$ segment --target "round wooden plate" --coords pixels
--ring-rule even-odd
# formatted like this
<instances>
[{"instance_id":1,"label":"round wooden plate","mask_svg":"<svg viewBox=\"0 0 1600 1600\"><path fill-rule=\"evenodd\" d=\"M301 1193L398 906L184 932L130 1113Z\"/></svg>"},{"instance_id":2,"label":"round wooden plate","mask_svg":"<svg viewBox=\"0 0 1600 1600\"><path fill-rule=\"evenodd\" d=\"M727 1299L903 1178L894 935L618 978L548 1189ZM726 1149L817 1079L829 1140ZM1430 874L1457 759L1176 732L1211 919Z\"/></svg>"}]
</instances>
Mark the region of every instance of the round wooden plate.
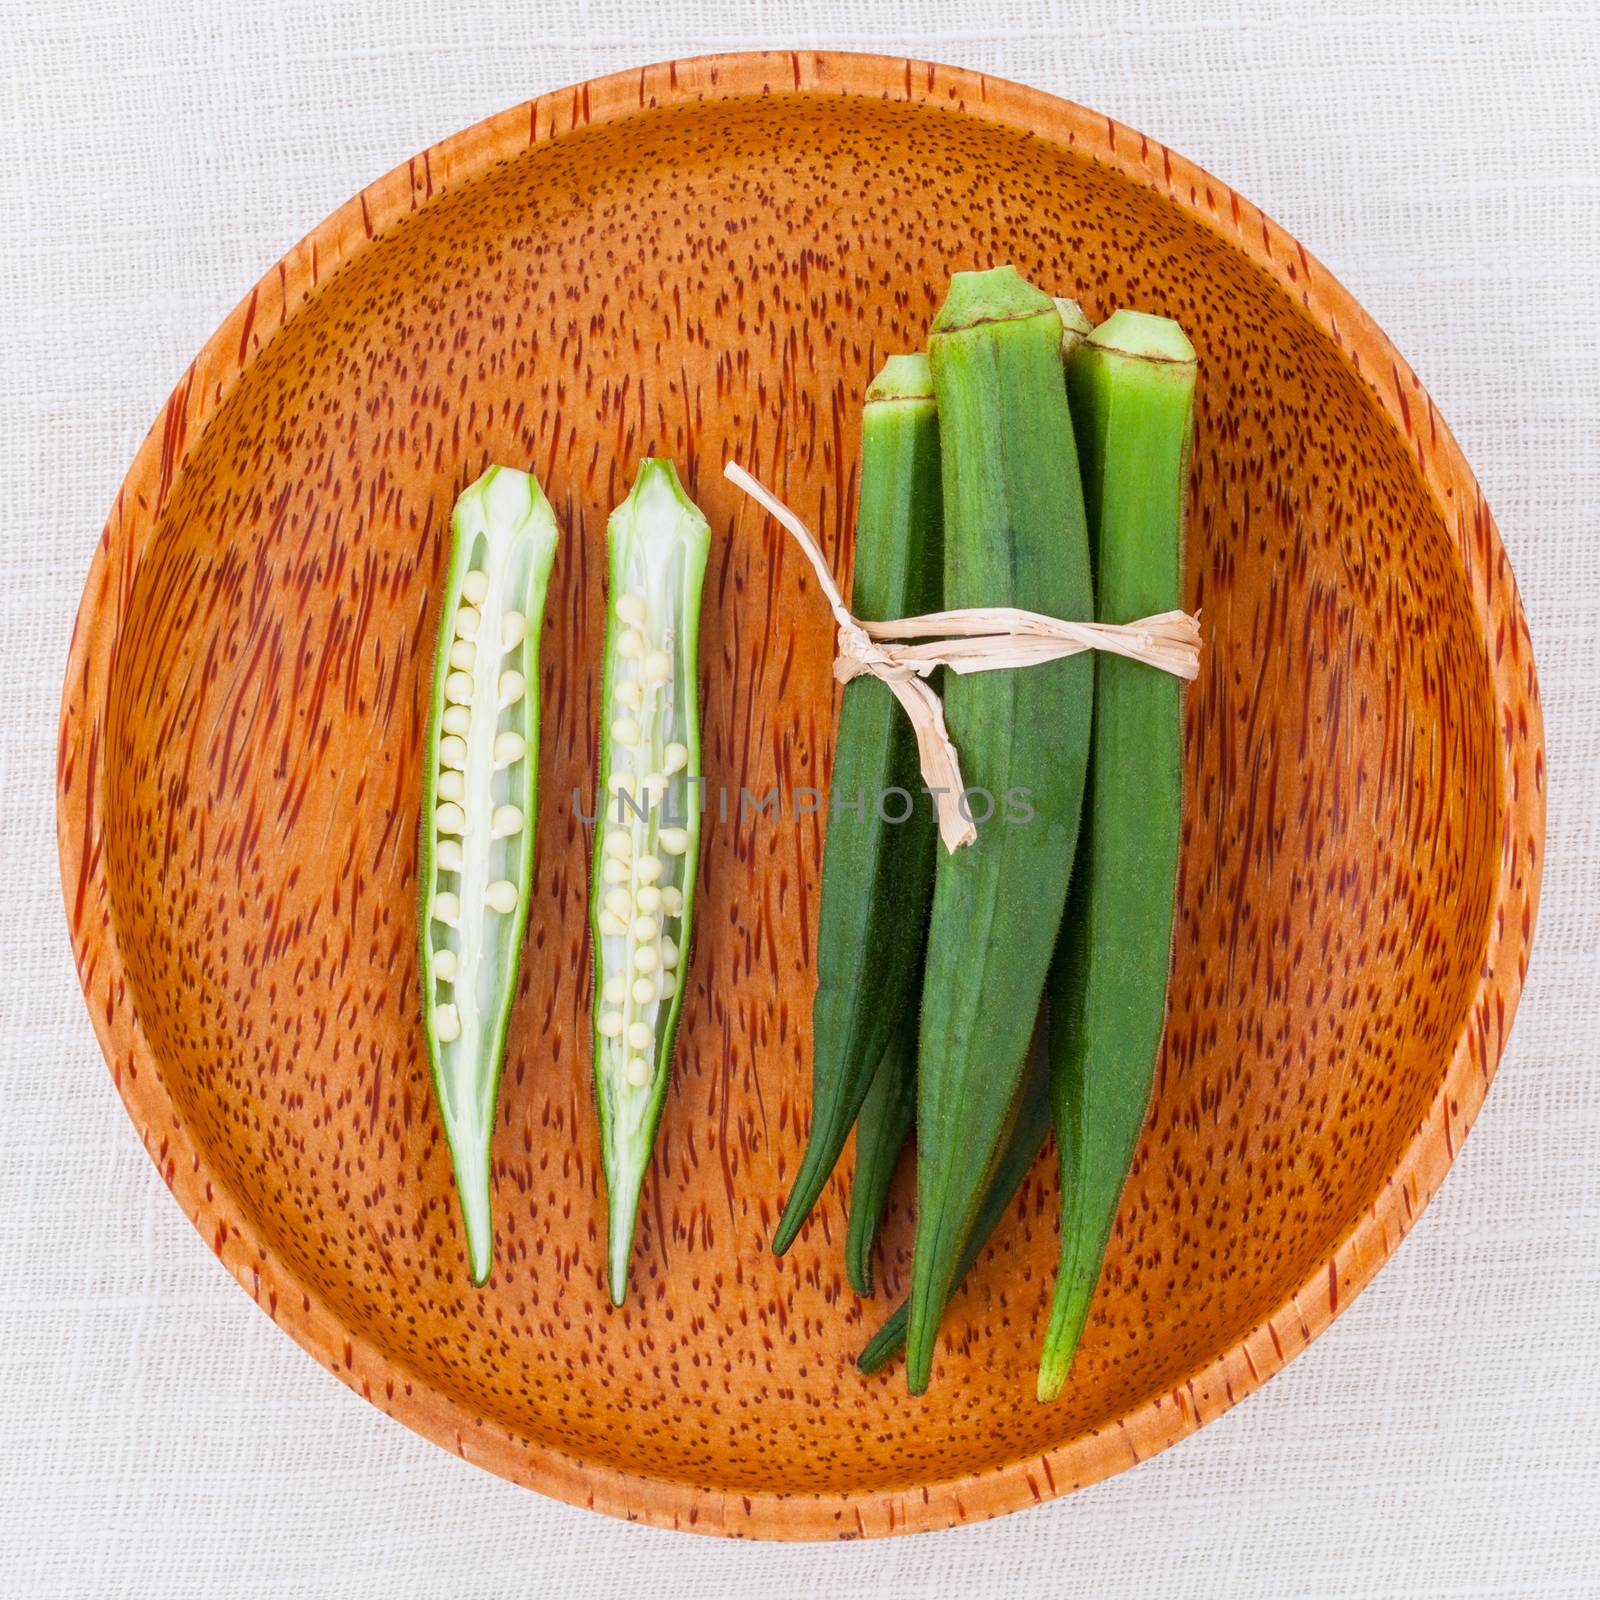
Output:
<instances>
[{"instance_id":1,"label":"round wooden plate","mask_svg":"<svg viewBox=\"0 0 1600 1600\"><path fill-rule=\"evenodd\" d=\"M203 1236L269 1316L374 1405L469 1460L550 1494L628 1518L722 1534L837 1538L937 1527L1042 1501L1146 1458L1234 1404L1321 1332L1395 1248L1441 1180L1483 1100L1519 996L1535 917L1544 819L1542 727L1527 626L1491 515L1427 393L1365 314L1302 247L1217 180L1111 120L1018 86L923 62L781 52L670 63L596 81L505 112L421 154L341 207L265 276L190 365L132 466L96 549L71 650L59 745L59 849L78 972L109 1066L152 1160ZM899 1369L863 1379L852 1357L905 1287L911 1221L903 1173L881 1254L879 1299L859 1302L841 1272L845 1164L796 1249L776 1262L767 1245L809 1115L809 1017L823 819L739 813L736 797L825 781L835 706L829 616L795 551L719 474L734 453L805 516L848 575L862 389L885 354L919 346L952 271L1006 261L1100 317L1126 303L1179 317L1202 354L1187 593L1206 621L1204 670L1187 703L1188 798L1172 1013L1154 1102L1081 1354L1060 1403L1036 1405L1032 1378L1055 1252L1055 1177L1042 1160L949 1315L929 1395L908 1399ZM490 460L536 469L565 525L546 622L538 874L495 1140L496 1266L486 1289L472 1289L417 1021L414 910L419 741L451 501ZM586 1028L586 834L572 803L594 783L603 521L646 452L673 456L714 527L703 631L707 775L736 802L709 826L683 1030L624 1310L608 1305Z\"/></svg>"}]
</instances>

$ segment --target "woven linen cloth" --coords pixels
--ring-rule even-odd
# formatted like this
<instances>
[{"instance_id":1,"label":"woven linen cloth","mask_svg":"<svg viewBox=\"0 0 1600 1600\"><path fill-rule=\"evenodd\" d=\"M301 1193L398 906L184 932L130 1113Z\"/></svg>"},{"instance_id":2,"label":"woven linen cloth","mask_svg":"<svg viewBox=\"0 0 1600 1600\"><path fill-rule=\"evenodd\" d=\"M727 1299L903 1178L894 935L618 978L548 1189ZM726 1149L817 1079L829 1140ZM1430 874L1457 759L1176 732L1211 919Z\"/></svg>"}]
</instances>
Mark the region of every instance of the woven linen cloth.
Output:
<instances>
[{"instance_id":1,"label":"woven linen cloth","mask_svg":"<svg viewBox=\"0 0 1600 1600\"><path fill-rule=\"evenodd\" d=\"M1600 984L1600 705L1594 655L1600 624L1600 11L1588 0L1317 0L1301 5L1252 0L650 0L278 0L256 5L188 0L1 0L0 497L8 522L0 616L0 862L8 885L0 998L0 1596L23 1597L611 1596L992 1595L1222 1597L1600 1596ZM409 1433L340 1385L267 1321L196 1238L138 1143L101 1060L72 969L55 869L53 762L66 643L94 542L128 461L186 362L260 273L325 213L417 149L510 103L595 74L672 56L778 43L928 56L1030 83L1110 113L1215 171L1316 251L1406 353L1458 435L1496 513L1530 616L1548 723L1549 825L1543 908L1524 1005L1487 1106L1442 1192L1388 1267L1324 1338L1245 1404L1148 1464L1075 1496L973 1529L851 1546L735 1544L623 1525L505 1484Z\"/></svg>"}]
</instances>

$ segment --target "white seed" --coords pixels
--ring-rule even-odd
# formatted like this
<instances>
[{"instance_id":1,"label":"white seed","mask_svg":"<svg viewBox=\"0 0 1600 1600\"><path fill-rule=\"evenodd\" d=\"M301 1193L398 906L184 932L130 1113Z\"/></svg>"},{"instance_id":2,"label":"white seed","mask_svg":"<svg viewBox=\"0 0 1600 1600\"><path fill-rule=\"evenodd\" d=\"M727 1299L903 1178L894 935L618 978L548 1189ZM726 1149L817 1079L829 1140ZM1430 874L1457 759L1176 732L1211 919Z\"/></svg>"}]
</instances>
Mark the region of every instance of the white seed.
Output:
<instances>
[{"instance_id":1,"label":"white seed","mask_svg":"<svg viewBox=\"0 0 1600 1600\"><path fill-rule=\"evenodd\" d=\"M643 779L643 787L652 805L659 804L667 792L669 781L664 774L658 772L650 774Z\"/></svg>"},{"instance_id":2,"label":"white seed","mask_svg":"<svg viewBox=\"0 0 1600 1600\"><path fill-rule=\"evenodd\" d=\"M437 797L443 801L460 802L464 797L464 774L459 770L447 767L439 773L436 786Z\"/></svg>"},{"instance_id":3,"label":"white seed","mask_svg":"<svg viewBox=\"0 0 1600 1600\"><path fill-rule=\"evenodd\" d=\"M661 829L658 836L660 847L670 855L679 856L687 852L689 837L687 830L683 828L672 827Z\"/></svg>"},{"instance_id":4,"label":"white seed","mask_svg":"<svg viewBox=\"0 0 1600 1600\"><path fill-rule=\"evenodd\" d=\"M464 769L467 757L467 746L464 739L456 735L447 735L440 740L439 755L441 766L445 768Z\"/></svg>"},{"instance_id":5,"label":"white seed","mask_svg":"<svg viewBox=\"0 0 1600 1600\"><path fill-rule=\"evenodd\" d=\"M659 964L659 958L656 950L651 946L643 946L635 949L634 956L634 966L639 972L648 974L655 971Z\"/></svg>"},{"instance_id":6,"label":"white seed","mask_svg":"<svg viewBox=\"0 0 1600 1600\"><path fill-rule=\"evenodd\" d=\"M628 1025L626 1035L629 1046L636 1050L644 1050L649 1048L653 1041L653 1033L650 1027L642 1021L636 1021Z\"/></svg>"},{"instance_id":7,"label":"white seed","mask_svg":"<svg viewBox=\"0 0 1600 1600\"><path fill-rule=\"evenodd\" d=\"M461 843L457 839L447 838L439 841L435 853L436 865L443 871L458 872L462 869L464 857Z\"/></svg>"},{"instance_id":8,"label":"white seed","mask_svg":"<svg viewBox=\"0 0 1600 1600\"><path fill-rule=\"evenodd\" d=\"M615 743L624 747L633 747L638 743L641 730L638 722L630 718L619 718L611 724L611 734Z\"/></svg>"},{"instance_id":9,"label":"white seed","mask_svg":"<svg viewBox=\"0 0 1600 1600\"><path fill-rule=\"evenodd\" d=\"M625 860L632 852L632 837L627 829L620 827L612 827L606 833L603 847L606 854L620 860Z\"/></svg>"},{"instance_id":10,"label":"white seed","mask_svg":"<svg viewBox=\"0 0 1600 1600\"><path fill-rule=\"evenodd\" d=\"M627 659L640 659L646 654L646 641L642 633L632 628L623 631L617 641L616 647L619 655Z\"/></svg>"},{"instance_id":11,"label":"white seed","mask_svg":"<svg viewBox=\"0 0 1600 1600\"><path fill-rule=\"evenodd\" d=\"M493 746L493 757L497 767L505 767L521 759L526 754L526 742L522 735L512 730L506 730L497 734Z\"/></svg>"},{"instance_id":12,"label":"white seed","mask_svg":"<svg viewBox=\"0 0 1600 1600\"><path fill-rule=\"evenodd\" d=\"M500 643L503 651L509 651L521 643L527 632L527 620L524 614L515 610L509 610L502 614L500 626Z\"/></svg>"},{"instance_id":13,"label":"white seed","mask_svg":"<svg viewBox=\"0 0 1600 1600\"><path fill-rule=\"evenodd\" d=\"M627 981L619 976L612 976L605 979L602 986L602 999L609 1004L619 1006L625 1003L628 990Z\"/></svg>"},{"instance_id":14,"label":"white seed","mask_svg":"<svg viewBox=\"0 0 1600 1600\"><path fill-rule=\"evenodd\" d=\"M680 953L676 944L670 937L663 937L660 945L661 961L664 968L669 970L677 968Z\"/></svg>"},{"instance_id":15,"label":"white seed","mask_svg":"<svg viewBox=\"0 0 1600 1600\"><path fill-rule=\"evenodd\" d=\"M614 769L608 775L607 786L612 792L621 793L631 792L634 784L633 775L625 769Z\"/></svg>"},{"instance_id":16,"label":"white seed","mask_svg":"<svg viewBox=\"0 0 1600 1600\"><path fill-rule=\"evenodd\" d=\"M634 1056L627 1062L626 1075L628 1084L636 1088L645 1086L650 1081L650 1067L642 1056Z\"/></svg>"},{"instance_id":17,"label":"white seed","mask_svg":"<svg viewBox=\"0 0 1600 1600\"><path fill-rule=\"evenodd\" d=\"M436 1007L434 1014L434 1031L439 1042L446 1043L455 1041L460 1036L460 1019L457 1007L453 1004L447 1004Z\"/></svg>"},{"instance_id":18,"label":"white seed","mask_svg":"<svg viewBox=\"0 0 1600 1600\"><path fill-rule=\"evenodd\" d=\"M485 904L492 910L501 915L509 915L517 908L518 898L516 887L508 880L501 879L490 883L484 893Z\"/></svg>"},{"instance_id":19,"label":"white seed","mask_svg":"<svg viewBox=\"0 0 1600 1600\"><path fill-rule=\"evenodd\" d=\"M637 680L627 679L614 684L613 698L621 706L627 709L636 711L641 708L643 699L641 685Z\"/></svg>"},{"instance_id":20,"label":"white seed","mask_svg":"<svg viewBox=\"0 0 1600 1600\"><path fill-rule=\"evenodd\" d=\"M647 913L653 913L659 910L662 904L662 891L653 885L645 885L639 889L636 898L637 907L640 912Z\"/></svg>"},{"instance_id":21,"label":"white seed","mask_svg":"<svg viewBox=\"0 0 1600 1600\"><path fill-rule=\"evenodd\" d=\"M625 888L618 887L607 891L603 900L604 908L622 919L628 917L632 909L630 896Z\"/></svg>"},{"instance_id":22,"label":"white seed","mask_svg":"<svg viewBox=\"0 0 1600 1600\"><path fill-rule=\"evenodd\" d=\"M604 861L602 868L602 881L609 885L619 885L627 883L630 875L627 862L616 858L610 858Z\"/></svg>"},{"instance_id":23,"label":"white seed","mask_svg":"<svg viewBox=\"0 0 1600 1600\"><path fill-rule=\"evenodd\" d=\"M655 651L646 656L643 663L643 674L646 681L659 684L666 682L670 675L671 665L670 659L665 652Z\"/></svg>"},{"instance_id":24,"label":"white seed","mask_svg":"<svg viewBox=\"0 0 1600 1600\"><path fill-rule=\"evenodd\" d=\"M465 672L453 671L446 677L445 688L445 697L451 703L461 705L471 704L474 686L472 677Z\"/></svg>"},{"instance_id":25,"label":"white seed","mask_svg":"<svg viewBox=\"0 0 1600 1600\"><path fill-rule=\"evenodd\" d=\"M456 951L448 947L442 947L434 951L433 960L434 977L443 982L453 982L458 975L459 969L459 959Z\"/></svg>"},{"instance_id":26,"label":"white seed","mask_svg":"<svg viewBox=\"0 0 1600 1600\"><path fill-rule=\"evenodd\" d=\"M445 735L463 737L470 731L471 717L469 709L463 705L449 704L445 708L440 722Z\"/></svg>"},{"instance_id":27,"label":"white seed","mask_svg":"<svg viewBox=\"0 0 1600 1600\"><path fill-rule=\"evenodd\" d=\"M525 691L525 681L522 673L512 670L508 670L500 675L498 687L499 705L503 708L520 701Z\"/></svg>"},{"instance_id":28,"label":"white seed","mask_svg":"<svg viewBox=\"0 0 1600 1600\"><path fill-rule=\"evenodd\" d=\"M486 573L481 570L469 570L463 580L461 592L464 601L474 607L481 607L488 593L489 581Z\"/></svg>"},{"instance_id":29,"label":"white seed","mask_svg":"<svg viewBox=\"0 0 1600 1600\"><path fill-rule=\"evenodd\" d=\"M432 914L434 919L448 926L458 926L460 918L460 903L457 894L447 891L436 893L434 898Z\"/></svg>"},{"instance_id":30,"label":"white seed","mask_svg":"<svg viewBox=\"0 0 1600 1600\"><path fill-rule=\"evenodd\" d=\"M596 1024L596 1030L602 1037L613 1038L620 1036L623 1031L623 1018L620 1011L608 1011L602 1013Z\"/></svg>"},{"instance_id":31,"label":"white seed","mask_svg":"<svg viewBox=\"0 0 1600 1600\"><path fill-rule=\"evenodd\" d=\"M646 1005L654 1002L657 997L657 985L654 977L640 976L633 981L631 992L635 1002L641 1005Z\"/></svg>"},{"instance_id":32,"label":"white seed","mask_svg":"<svg viewBox=\"0 0 1600 1600\"><path fill-rule=\"evenodd\" d=\"M663 756L663 770L668 774L673 774L688 767L689 753L687 747L682 742L673 741L666 745Z\"/></svg>"},{"instance_id":33,"label":"white seed","mask_svg":"<svg viewBox=\"0 0 1600 1600\"><path fill-rule=\"evenodd\" d=\"M501 804L494 809L491 819L490 838L494 839L515 836L521 832L524 820L522 811L516 806L508 804Z\"/></svg>"},{"instance_id":34,"label":"white seed","mask_svg":"<svg viewBox=\"0 0 1600 1600\"><path fill-rule=\"evenodd\" d=\"M608 910L602 910L598 916L597 921L601 934L606 937L616 938L625 936L626 930L626 923L619 917Z\"/></svg>"},{"instance_id":35,"label":"white seed","mask_svg":"<svg viewBox=\"0 0 1600 1600\"><path fill-rule=\"evenodd\" d=\"M436 829L441 834L462 835L465 828L465 817L461 806L453 802L446 802L438 806L435 821Z\"/></svg>"},{"instance_id":36,"label":"white seed","mask_svg":"<svg viewBox=\"0 0 1600 1600\"><path fill-rule=\"evenodd\" d=\"M647 608L644 599L636 593L628 592L620 596L616 604L617 615L624 623L636 628L643 627L647 617Z\"/></svg>"},{"instance_id":37,"label":"white seed","mask_svg":"<svg viewBox=\"0 0 1600 1600\"><path fill-rule=\"evenodd\" d=\"M480 613L473 606L465 605L458 611L455 630L459 638L469 640L475 639L480 625Z\"/></svg>"},{"instance_id":38,"label":"white seed","mask_svg":"<svg viewBox=\"0 0 1600 1600\"><path fill-rule=\"evenodd\" d=\"M639 858L634 869L636 879L642 885L654 884L660 877L663 869L660 859L651 853Z\"/></svg>"},{"instance_id":39,"label":"white seed","mask_svg":"<svg viewBox=\"0 0 1600 1600\"><path fill-rule=\"evenodd\" d=\"M662 908L668 916L677 917L682 916L684 909L684 899L681 889L674 885L667 885L662 888Z\"/></svg>"},{"instance_id":40,"label":"white seed","mask_svg":"<svg viewBox=\"0 0 1600 1600\"><path fill-rule=\"evenodd\" d=\"M476 662L476 645L471 641L458 639L451 646L448 657L450 667L469 673L474 670Z\"/></svg>"},{"instance_id":41,"label":"white seed","mask_svg":"<svg viewBox=\"0 0 1600 1600\"><path fill-rule=\"evenodd\" d=\"M652 942L659 934L659 925L653 917L647 916L640 916L634 920L632 929L635 939L642 943Z\"/></svg>"},{"instance_id":42,"label":"white seed","mask_svg":"<svg viewBox=\"0 0 1600 1600\"><path fill-rule=\"evenodd\" d=\"M676 975L670 971L663 971L659 977L659 994L663 1000L671 998L675 992L677 985Z\"/></svg>"}]
</instances>

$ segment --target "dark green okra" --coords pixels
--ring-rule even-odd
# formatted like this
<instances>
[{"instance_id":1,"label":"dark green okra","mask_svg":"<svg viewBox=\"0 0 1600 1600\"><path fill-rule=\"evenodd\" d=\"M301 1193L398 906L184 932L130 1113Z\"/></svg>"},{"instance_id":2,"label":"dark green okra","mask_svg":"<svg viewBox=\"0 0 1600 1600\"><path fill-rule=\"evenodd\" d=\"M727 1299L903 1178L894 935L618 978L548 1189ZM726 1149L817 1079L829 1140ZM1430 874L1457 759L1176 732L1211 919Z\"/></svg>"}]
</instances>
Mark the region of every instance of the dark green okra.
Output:
<instances>
[{"instance_id":1,"label":"dark green okra","mask_svg":"<svg viewBox=\"0 0 1600 1600\"><path fill-rule=\"evenodd\" d=\"M928 1384L939 1323L994 1170L1038 1009L1070 878L1087 759L1094 666L1089 654L1024 669L944 677L944 713L968 786L994 797L995 815L979 827L976 843L938 860L925 970L919 1051L918 1156L919 1217L913 1263L907 1342L907 1385L919 1394ZM1062 364L1063 322L1053 301L1008 267L956 275L929 337L940 432L945 531L944 606L1012 606L1081 621L1093 617L1087 530ZM1012 790L1023 791L1034 816L1012 823L998 809Z\"/></svg>"},{"instance_id":2,"label":"dark green okra","mask_svg":"<svg viewBox=\"0 0 1600 1600\"><path fill-rule=\"evenodd\" d=\"M602 680L601 815L597 818L590 912L594 958L593 1065L608 1208L608 1285L614 1304L624 1300L640 1194L666 1094L690 948L701 818L698 641L702 584L709 551L709 525L683 489L670 460L643 460L633 490L607 522L608 606Z\"/></svg>"},{"instance_id":3,"label":"dark green okra","mask_svg":"<svg viewBox=\"0 0 1600 1600\"><path fill-rule=\"evenodd\" d=\"M1061 1172L1061 1256L1038 1379L1039 1399L1054 1399L1063 1386L1084 1325L1147 1108L1164 1021L1172 942L1182 794L1181 685L1177 678L1144 664L1109 655L1098 663L1086 823L1050 982L1055 1122ZM1123 310L1096 329L1070 361L1068 379L1095 555L1098 620L1125 623L1180 607L1183 523L1196 370L1194 350L1176 324L1166 319Z\"/></svg>"},{"instance_id":4,"label":"dark green okra","mask_svg":"<svg viewBox=\"0 0 1600 1600\"><path fill-rule=\"evenodd\" d=\"M424 1024L431 1076L452 1157L472 1281L485 1282L491 1265L490 1152L499 1081L527 914L534 848L538 746L538 650L544 603L557 540L556 520L536 480L528 473L492 466L460 496L454 511L452 549L438 629L424 765L419 848L420 966Z\"/></svg>"},{"instance_id":5,"label":"dark green okra","mask_svg":"<svg viewBox=\"0 0 1600 1600\"><path fill-rule=\"evenodd\" d=\"M914 1124L916 1100L917 1011L910 1005L896 1026L860 1110L856 1128L856 1159L845 1244L846 1276L858 1294L865 1296L872 1293L872 1256L899 1159Z\"/></svg>"},{"instance_id":6,"label":"dark green okra","mask_svg":"<svg viewBox=\"0 0 1600 1600\"><path fill-rule=\"evenodd\" d=\"M813 1097L810 1139L772 1243L778 1255L788 1249L825 1186L866 1097L897 1020L914 1002L934 867L935 827L931 806L921 797L916 738L905 713L883 682L864 676L848 684L843 693L831 780L832 812L826 836L817 946L818 984L813 1007ZM868 390L863 412L861 484L852 597L853 614L878 621L937 610L940 592L941 504L938 430L926 357L891 356Z\"/></svg>"}]
</instances>

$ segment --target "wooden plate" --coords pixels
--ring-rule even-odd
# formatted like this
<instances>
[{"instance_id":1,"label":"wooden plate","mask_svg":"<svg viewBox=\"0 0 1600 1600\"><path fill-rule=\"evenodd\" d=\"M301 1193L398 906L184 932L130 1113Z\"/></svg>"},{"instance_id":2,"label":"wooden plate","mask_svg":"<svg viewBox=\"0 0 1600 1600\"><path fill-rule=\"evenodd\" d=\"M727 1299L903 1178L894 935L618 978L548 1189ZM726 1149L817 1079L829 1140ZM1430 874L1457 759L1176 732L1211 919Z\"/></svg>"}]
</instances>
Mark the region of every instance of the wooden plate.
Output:
<instances>
[{"instance_id":1,"label":"wooden plate","mask_svg":"<svg viewBox=\"0 0 1600 1600\"><path fill-rule=\"evenodd\" d=\"M674 62L600 80L510 110L423 153L341 207L265 276L190 365L132 466L94 554L71 651L59 745L59 849L78 970L108 1063L151 1159L202 1235L267 1314L353 1389L446 1448L543 1492L627 1518L732 1535L847 1537L937 1527L1042 1501L1146 1458L1232 1405L1307 1345L1373 1276L1435 1190L1480 1107L1519 997L1536 908L1544 818L1542 731L1530 642L1507 559L1475 483L1425 391L1370 320L1308 252L1220 182L1113 121L1020 87L923 62L787 53ZM780 490L848 572L861 391L883 355L919 345L951 271L1006 260L1100 316L1125 303L1179 316L1203 352L1188 587L1208 630L1203 676L1187 701L1188 798L1173 1008L1155 1101L1072 1384L1056 1406L1034 1404L1032 1374L1055 1251L1055 1178L1042 1161L950 1315L928 1397L909 1400L898 1369L864 1380L851 1359L905 1284L911 1228L903 1182L888 1226L878 1301L860 1303L843 1281L841 1180L787 1260L767 1249L809 1112L809 1015L822 819L712 813L678 1067L648 1185L628 1307L608 1306L585 1021L586 835L572 798L593 783L604 517L645 452L673 455L715 530L703 634L708 772L713 785L790 793L827 776L834 705L829 617L794 550L719 477L731 452ZM414 996L416 791L429 649L453 496L489 460L533 466L565 523L546 626L538 874L495 1144L497 1267L486 1290L469 1287L445 1148L429 1094Z\"/></svg>"}]
</instances>

